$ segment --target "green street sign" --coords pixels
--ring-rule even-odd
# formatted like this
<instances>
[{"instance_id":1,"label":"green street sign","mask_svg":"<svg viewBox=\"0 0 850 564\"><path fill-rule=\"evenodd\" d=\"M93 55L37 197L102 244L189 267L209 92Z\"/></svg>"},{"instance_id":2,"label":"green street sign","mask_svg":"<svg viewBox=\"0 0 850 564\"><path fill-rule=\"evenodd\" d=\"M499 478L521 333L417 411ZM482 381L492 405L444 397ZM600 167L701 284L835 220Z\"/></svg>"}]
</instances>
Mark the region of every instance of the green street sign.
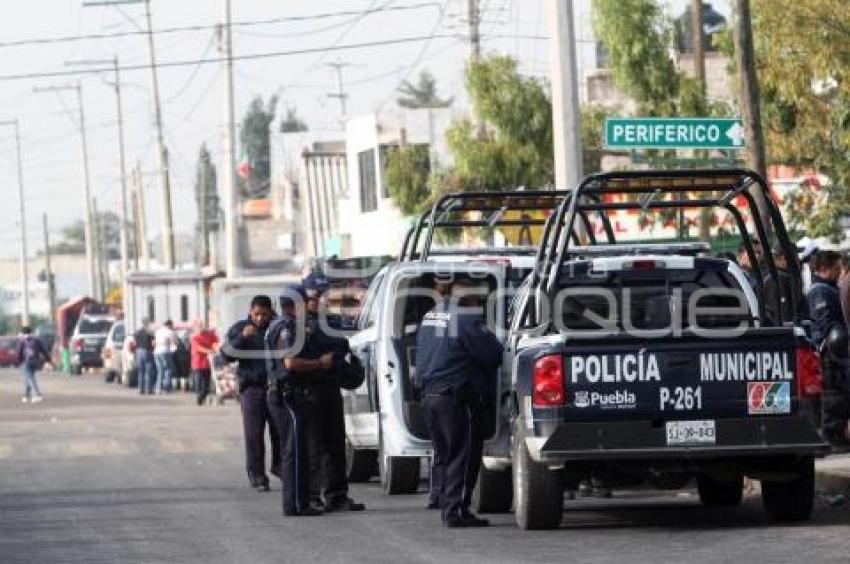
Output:
<instances>
[{"instance_id":1,"label":"green street sign","mask_svg":"<svg viewBox=\"0 0 850 564\"><path fill-rule=\"evenodd\" d=\"M607 118L605 125L605 147L613 149L631 149L644 148L667 149L741 149L744 145L744 130L740 118Z\"/></svg>"}]
</instances>

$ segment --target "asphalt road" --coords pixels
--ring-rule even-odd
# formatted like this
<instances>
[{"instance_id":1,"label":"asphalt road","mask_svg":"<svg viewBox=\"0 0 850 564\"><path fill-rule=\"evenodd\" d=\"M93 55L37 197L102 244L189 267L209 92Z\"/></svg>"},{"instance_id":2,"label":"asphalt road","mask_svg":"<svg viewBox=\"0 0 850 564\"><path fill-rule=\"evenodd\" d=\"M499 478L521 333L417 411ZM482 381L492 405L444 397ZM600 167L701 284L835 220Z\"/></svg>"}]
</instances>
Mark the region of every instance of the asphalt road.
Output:
<instances>
[{"instance_id":1,"label":"asphalt road","mask_svg":"<svg viewBox=\"0 0 850 564\"><path fill-rule=\"evenodd\" d=\"M198 408L187 394L142 398L126 388L102 383L99 377L43 375L44 404L21 405L18 372L0 369L0 563L95 563L134 562L169 563L394 562L728 562L847 562L850 556L850 508L829 506L820 499L812 523L779 527L765 521L758 498L751 496L736 510L704 510L691 491L656 496L645 492L616 492L614 499L573 501L558 531L522 532L515 527L512 515L493 516L491 529L449 531L439 526L439 514L424 510L425 495L384 497L377 483L353 486L352 495L370 508L363 514L338 514L306 519L284 519L280 512L279 483L270 494L250 491L244 474L239 411L234 404Z\"/></svg>"}]
</instances>

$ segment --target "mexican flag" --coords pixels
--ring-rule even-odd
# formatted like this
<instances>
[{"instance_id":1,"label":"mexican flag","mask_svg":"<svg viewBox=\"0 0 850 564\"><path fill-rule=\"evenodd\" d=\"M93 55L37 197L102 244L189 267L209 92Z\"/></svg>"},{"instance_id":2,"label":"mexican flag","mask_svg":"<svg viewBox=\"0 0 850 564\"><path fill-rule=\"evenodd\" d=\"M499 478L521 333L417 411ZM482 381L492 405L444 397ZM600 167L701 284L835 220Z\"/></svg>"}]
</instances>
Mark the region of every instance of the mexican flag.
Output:
<instances>
[{"instance_id":1,"label":"mexican flag","mask_svg":"<svg viewBox=\"0 0 850 564\"><path fill-rule=\"evenodd\" d=\"M237 165L237 174L246 181L251 177L252 165L250 159L246 151L243 149L242 155Z\"/></svg>"}]
</instances>

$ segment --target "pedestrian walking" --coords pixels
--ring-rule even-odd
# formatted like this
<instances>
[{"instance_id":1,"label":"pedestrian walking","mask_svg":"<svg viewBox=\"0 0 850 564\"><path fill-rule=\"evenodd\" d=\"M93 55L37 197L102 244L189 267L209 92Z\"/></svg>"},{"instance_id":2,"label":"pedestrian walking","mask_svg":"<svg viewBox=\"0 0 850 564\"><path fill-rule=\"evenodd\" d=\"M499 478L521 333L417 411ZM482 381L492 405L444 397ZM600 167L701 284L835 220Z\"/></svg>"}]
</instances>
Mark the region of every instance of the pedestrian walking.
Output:
<instances>
[{"instance_id":1,"label":"pedestrian walking","mask_svg":"<svg viewBox=\"0 0 850 564\"><path fill-rule=\"evenodd\" d=\"M245 440L246 469L251 487L259 491L269 491L269 480L265 470L265 433L268 426L272 448L271 473L280 477L280 441L276 427L271 420L266 395L268 380L265 345L265 333L273 317L272 301L267 295L257 295L252 300L247 318L236 323L228 330L222 352L228 362L237 362L237 377Z\"/></svg>"},{"instance_id":2,"label":"pedestrian walking","mask_svg":"<svg viewBox=\"0 0 850 564\"><path fill-rule=\"evenodd\" d=\"M175 375L175 363L174 354L178 346L177 337L173 328L173 321L167 320L160 328L156 330L154 341L154 357L158 374L157 385L157 394L163 394L172 392L172 381Z\"/></svg>"},{"instance_id":3,"label":"pedestrian walking","mask_svg":"<svg viewBox=\"0 0 850 564\"><path fill-rule=\"evenodd\" d=\"M154 339L150 329L150 322L146 319L142 321L142 326L134 333L133 338L135 345L135 355L138 386L140 395L149 395L153 393L155 382L156 384L156 369L153 355L154 345Z\"/></svg>"},{"instance_id":4,"label":"pedestrian walking","mask_svg":"<svg viewBox=\"0 0 850 564\"><path fill-rule=\"evenodd\" d=\"M39 403L43 400L37 381L37 373L45 364L52 365L50 357L43 345L32 333L30 326L23 326L17 346L17 357L20 361L23 380L23 390L22 403Z\"/></svg>"},{"instance_id":5,"label":"pedestrian walking","mask_svg":"<svg viewBox=\"0 0 850 564\"><path fill-rule=\"evenodd\" d=\"M280 298L281 316L270 325L265 336L269 382L267 394L267 405L279 435L281 458L282 508L284 516L314 516L323 513L319 508L311 506L308 494L310 479L309 455L304 426L306 417L305 389L295 374L302 375L330 367L332 362L329 354L323 358L310 360L301 357L304 334L304 302L306 294L302 286L298 285L286 288Z\"/></svg>"},{"instance_id":6,"label":"pedestrian walking","mask_svg":"<svg viewBox=\"0 0 850 564\"><path fill-rule=\"evenodd\" d=\"M329 286L327 279L316 273L311 273L302 282L306 298L305 343L299 357L308 360L320 360L330 355L331 363L307 374L295 369L295 378L301 382L305 390L305 429L310 465L311 480L309 484L311 504L327 512L342 511L362 511L366 509L365 504L354 501L349 495L349 485L346 473L345 454L345 432L343 402L340 390L340 372L343 360L350 352L347 339L333 337L324 332L319 318L321 301Z\"/></svg>"},{"instance_id":7,"label":"pedestrian walking","mask_svg":"<svg viewBox=\"0 0 850 564\"><path fill-rule=\"evenodd\" d=\"M820 349L832 328L838 327L846 331L847 327L844 320L837 282L841 273L841 257L836 251L820 250L811 259L812 283L807 296L809 312L812 320L812 339ZM822 411L822 431L824 438L837 447L850 447L850 435L848 435L848 419L850 415L850 376L845 363L831 362L825 354L823 366L823 390L821 399Z\"/></svg>"},{"instance_id":8,"label":"pedestrian walking","mask_svg":"<svg viewBox=\"0 0 850 564\"><path fill-rule=\"evenodd\" d=\"M421 394L427 427L433 442L436 458L442 466L439 500L442 505L442 521L446 527L478 527L490 525L488 521L477 517L470 512L471 495L478 477L483 445L483 425L482 416L503 352L502 345L487 328L482 314L471 309L466 298L477 291L468 280L461 279L454 282L449 297L441 297L436 306L424 316L417 337L417 358L416 384Z\"/></svg>"},{"instance_id":9,"label":"pedestrian walking","mask_svg":"<svg viewBox=\"0 0 850 564\"><path fill-rule=\"evenodd\" d=\"M190 343L191 367L196 398L198 406L203 405L210 391L211 379L211 369L209 355L214 353L219 343L217 335L206 327L203 321L199 320L195 324L194 333L191 338Z\"/></svg>"}]
</instances>

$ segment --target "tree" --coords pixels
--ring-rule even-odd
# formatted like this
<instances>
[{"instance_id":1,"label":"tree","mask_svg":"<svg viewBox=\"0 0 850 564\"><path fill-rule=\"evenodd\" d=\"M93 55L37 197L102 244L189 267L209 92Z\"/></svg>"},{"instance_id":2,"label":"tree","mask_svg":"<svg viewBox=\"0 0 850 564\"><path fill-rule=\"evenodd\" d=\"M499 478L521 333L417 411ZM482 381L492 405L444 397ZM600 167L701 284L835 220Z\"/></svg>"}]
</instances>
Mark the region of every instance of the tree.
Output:
<instances>
[{"instance_id":1,"label":"tree","mask_svg":"<svg viewBox=\"0 0 850 564\"><path fill-rule=\"evenodd\" d=\"M287 108L286 117L281 120L279 130L281 133L300 132L307 131L308 127L306 123L299 118L295 108Z\"/></svg>"},{"instance_id":2,"label":"tree","mask_svg":"<svg viewBox=\"0 0 850 564\"><path fill-rule=\"evenodd\" d=\"M120 218L116 213L109 211L98 212L98 218L101 238L100 246L95 245L95 249L105 249L107 258L111 260L120 258ZM83 219L79 219L63 228L60 233L61 240L51 246L51 252L59 254L85 254L85 225ZM134 258L135 241L134 237L135 231L133 224L128 219L128 258Z\"/></svg>"},{"instance_id":3,"label":"tree","mask_svg":"<svg viewBox=\"0 0 850 564\"><path fill-rule=\"evenodd\" d=\"M837 241L843 234L839 224L840 216L850 214L850 64L850 4L843 0L753 0L752 8L755 46L761 91L764 130L768 152L768 162L778 162L821 173L829 177L829 183L821 188L818 195L811 186L799 189L790 195L787 208L792 229L804 231L811 237L829 237Z\"/></svg>"},{"instance_id":4,"label":"tree","mask_svg":"<svg viewBox=\"0 0 850 564\"><path fill-rule=\"evenodd\" d=\"M215 166L212 162L210 153L205 143L200 147L196 168L195 191L195 198L198 215L198 221L196 229L200 243L198 247L199 254L198 259L199 264L205 264L209 254L209 234L218 232L220 227L219 221L220 213L219 195L217 189L217 178Z\"/></svg>"},{"instance_id":5,"label":"tree","mask_svg":"<svg viewBox=\"0 0 850 564\"><path fill-rule=\"evenodd\" d=\"M429 179L430 171L430 157L428 147L424 145L407 145L396 149L390 152L387 159L386 180L389 194L401 211L406 215L422 213L429 207L430 193Z\"/></svg>"},{"instance_id":6,"label":"tree","mask_svg":"<svg viewBox=\"0 0 850 564\"><path fill-rule=\"evenodd\" d=\"M400 107L413 109L426 108L442 108L449 107L453 102L453 97L445 99L439 97L437 91L436 80L430 72L426 71L422 71L419 75L417 84L415 85L405 79L396 91L403 95L397 98L397 102Z\"/></svg>"},{"instance_id":7,"label":"tree","mask_svg":"<svg viewBox=\"0 0 850 564\"><path fill-rule=\"evenodd\" d=\"M243 160L247 160L250 166L250 172L247 178L240 178L239 187L243 197L252 198L264 198L268 196L270 189L270 151L269 128L275 117L275 111L278 100L277 96L272 96L265 105L262 96L257 96L251 102L242 120L239 134Z\"/></svg>"}]
</instances>

